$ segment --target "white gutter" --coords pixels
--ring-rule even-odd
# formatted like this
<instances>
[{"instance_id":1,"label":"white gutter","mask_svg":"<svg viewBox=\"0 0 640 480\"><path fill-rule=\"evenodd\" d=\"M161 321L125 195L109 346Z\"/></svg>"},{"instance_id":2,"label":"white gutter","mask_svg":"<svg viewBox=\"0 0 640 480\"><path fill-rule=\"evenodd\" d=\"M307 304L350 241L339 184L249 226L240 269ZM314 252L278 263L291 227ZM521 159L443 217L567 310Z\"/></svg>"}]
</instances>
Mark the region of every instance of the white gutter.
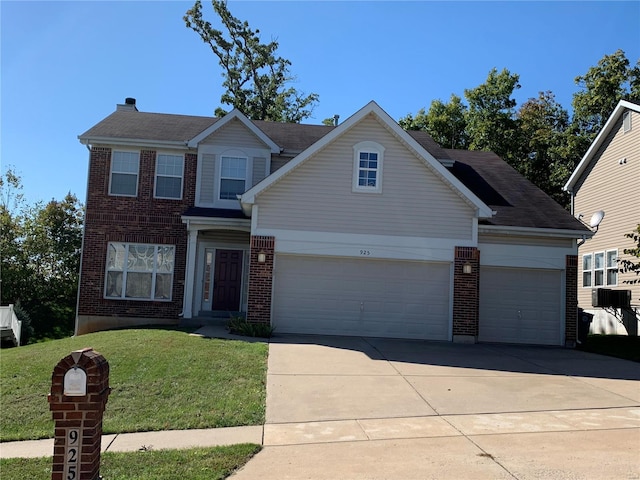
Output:
<instances>
[{"instance_id":1,"label":"white gutter","mask_svg":"<svg viewBox=\"0 0 640 480\"><path fill-rule=\"evenodd\" d=\"M537 228L525 227L507 226L478 225L478 233L509 235L518 236L558 237L567 238L579 238L592 237L595 232L588 231L565 229Z\"/></svg>"},{"instance_id":2,"label":"white gutter","mask_svg":"<svg viewBox=\"0 0 640 480\"><path fill-rule=\"evenodd\" d=\"M162 147L185 150L189 150L189 148L186 141L173 141L159 140L137 139L129 139L106 137L79 137L78 138L81 144L88 145L100 144L107 145L138 146L136 147Z\"/></svg>"}]
</instances>

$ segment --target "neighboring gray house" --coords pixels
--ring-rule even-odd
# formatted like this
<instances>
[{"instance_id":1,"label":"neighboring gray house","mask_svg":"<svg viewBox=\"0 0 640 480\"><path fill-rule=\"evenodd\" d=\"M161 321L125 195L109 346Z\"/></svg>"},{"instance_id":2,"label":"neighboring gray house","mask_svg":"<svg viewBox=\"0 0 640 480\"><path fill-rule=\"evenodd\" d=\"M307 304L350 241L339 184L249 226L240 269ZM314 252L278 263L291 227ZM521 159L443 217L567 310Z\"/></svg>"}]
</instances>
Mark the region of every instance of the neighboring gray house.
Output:
<instances>
[{"instance_id":1,"label":"neighboring gray house","mask_svg":"<svg viewBox=\"0 0 640 480\"><path fill-rule=\"evenodd\" d=\"M85 240L76 332L81 333L119 326L153 323L197 322L211 314L242 312L250 321L271 323L278 332L559 345L572 344L576 338L577 240L592 233L587 228L493 153L441 149L425 132L406 132L373 101L336 127L250 121L236 109L221 119L138 112L132 100L78 138L91 147Z\"/></svg>"},{"instance_id":2,"label":"neighboring gray house","mask_svg":"<svg viewBox=\"0 0 640 480\"><path fill-rule=\"evenodd\" d=\"M632 233L640 222L640 105L625 101L620 101L564 187L572 196L572 213L588 222L594 212L604 211L605 215L596 235L579 247L579 279L578 296L579 306L595 316L590 329L593 333L626 334L628 328L633 332L638 332L638 313L640 309L640 283L628 283L638 278L635 274L618 272L619 259L625 258L637 261L622 251L637 246L625 234ZM625 313L618 308L592 307L593 289L631 290L631 309ZM627 328L622 324L623 315Z\"/></svg>"}]
</instances>

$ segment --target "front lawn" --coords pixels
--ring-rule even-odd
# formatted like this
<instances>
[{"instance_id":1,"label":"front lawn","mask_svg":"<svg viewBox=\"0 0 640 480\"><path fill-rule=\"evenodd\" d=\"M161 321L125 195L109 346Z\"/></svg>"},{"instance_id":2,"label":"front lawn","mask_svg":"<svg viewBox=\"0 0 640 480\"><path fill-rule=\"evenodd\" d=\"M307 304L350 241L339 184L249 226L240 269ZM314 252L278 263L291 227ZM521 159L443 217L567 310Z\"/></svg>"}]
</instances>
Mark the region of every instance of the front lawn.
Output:
<instances>
[{"instance_id":1,"label":"front lawn","mask_svg":"<svg viewBox=\"0 0 640 480\"><path fill-rule=\"evenodd\" d=\"M169 450L130 452L122 453L108 452L101 455L100 475L109 480L172 480L177 479L200 480L222 480L242 466L262 448L258 445L241 444L230 446L181 450ZM0 459L0 468L3 480L49 480L51 476L52 459L48 457L41 458L28 458Z\"/></svg>"},{"instance_id":2,"label":"front lawn","mask_svg":"<svg viewBox=\"0 0 640 480\"><path fill-rule=\"evenodd\" d=\"M586 344L581 345L579 349L594 353L616 357L633 361L640 362L640 337L635 336L613 335L588 335Z\"/></svg>"},{"instance_id":3,"label":"front lawn","mask_svg":"<svg viewBox=\"0 0 640 480\"><path fill-rule=\"evenodd\" d=\"M106 358L110 366L110 384L112 391L107 402L103 426L104 434L127 432L257 425L264 423L267 352L267 344L202 338L180 331L156 329L133 329L102 332L4 350L0 351L0 388L3 414L0 418L0 441L9 441L53 437L53 423L47 397L50 390L52 370L59 361L73 351L86 347L92 347Z\"/></svg>"}]
</instances>

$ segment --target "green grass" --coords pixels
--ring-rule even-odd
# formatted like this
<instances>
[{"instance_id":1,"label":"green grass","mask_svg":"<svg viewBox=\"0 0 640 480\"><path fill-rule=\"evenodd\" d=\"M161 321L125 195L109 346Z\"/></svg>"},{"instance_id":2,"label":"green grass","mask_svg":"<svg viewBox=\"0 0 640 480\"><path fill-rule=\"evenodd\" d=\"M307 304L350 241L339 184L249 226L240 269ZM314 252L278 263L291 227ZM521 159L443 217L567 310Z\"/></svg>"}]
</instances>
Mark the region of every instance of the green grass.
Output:
<instances>
[{"instance_id":1,"label":"green grass","mask_svg":"<svg viewBox=\"0 0 640 480\"><path fill-rule=\"evenodd\" d=\"M166 450L119 453L106 452L101 455L100 475L107 480L173 480L178 479L201 480L216 480L226 478L245 463L262 448L258 445L245 444L231 446L182 450ZM0 459L0 468L3 480L50 480L52 461L51 457L21 459Z\"/></svg>"},{"instance_id":2,"label":"green grass","mask_svg":"<svg viewBox=\"0 0 640 480\"><path fill-rule=\"evenodd\" d=\"M581 345L580 349L589 352L616 357L633 361L640 362L640 337L617 335L589 335L586 344Z\"/></svg>"},{"instance_id":3,"label":"green grass","mask_svg":"<svg viewBox=\"0 0 640 480\"><path fill-rule=\"evenodd\" d=\"M132 329L102 332L4 350L0 351L0 392L3 413L0 417L0 441L8 441L53 437L53 423L47 399L51 384L51 373L56 364L73 351L85 347L92 347L106 358L110 366L110 384L112 391L107 402L103 425L103 433L111 433L256 425L264 423L267 344L202 338L180 331L156 329Z\"/></svg>"}]
</instances>

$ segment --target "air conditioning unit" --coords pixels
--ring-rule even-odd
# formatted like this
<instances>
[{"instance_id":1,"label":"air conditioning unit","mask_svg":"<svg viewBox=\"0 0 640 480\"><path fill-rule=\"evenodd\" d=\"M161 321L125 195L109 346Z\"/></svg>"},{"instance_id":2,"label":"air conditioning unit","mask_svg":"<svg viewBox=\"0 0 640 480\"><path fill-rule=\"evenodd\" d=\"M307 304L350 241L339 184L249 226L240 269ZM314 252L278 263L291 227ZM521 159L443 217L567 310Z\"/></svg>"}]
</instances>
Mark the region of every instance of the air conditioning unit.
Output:
<instances>
[{"instance_id":1,"label":"air conditioning unit","mask_svg":"<svg viewBox=\"0 0 640 480\"><path fill-rule=\"evenodd\" d=\"M631 290L611 290L611 307L616 308L630 308L631 300Z\"/></svg>"},{"instance_id":2,"label":"air conditioning unit","mask_svg":"<svg viewBox=\"0 0 640 480\"><path fill-rule=\"evenodd\" d=\"M631 298L631 290L614 290L606 288L598 288L592 290L592 307L626 308L630 308Z\"/></svg>"},{"instance_id":3,"label":"air conditioning unit","mask_svg":"<svg viewBox=\"0 0 640 480\"><path fill-rule=\"evenodd\" d=\"M592 307L610 307L611 295L612 290L604 288L597 288L592 290Z\"/></svg>"}]
</instances>

